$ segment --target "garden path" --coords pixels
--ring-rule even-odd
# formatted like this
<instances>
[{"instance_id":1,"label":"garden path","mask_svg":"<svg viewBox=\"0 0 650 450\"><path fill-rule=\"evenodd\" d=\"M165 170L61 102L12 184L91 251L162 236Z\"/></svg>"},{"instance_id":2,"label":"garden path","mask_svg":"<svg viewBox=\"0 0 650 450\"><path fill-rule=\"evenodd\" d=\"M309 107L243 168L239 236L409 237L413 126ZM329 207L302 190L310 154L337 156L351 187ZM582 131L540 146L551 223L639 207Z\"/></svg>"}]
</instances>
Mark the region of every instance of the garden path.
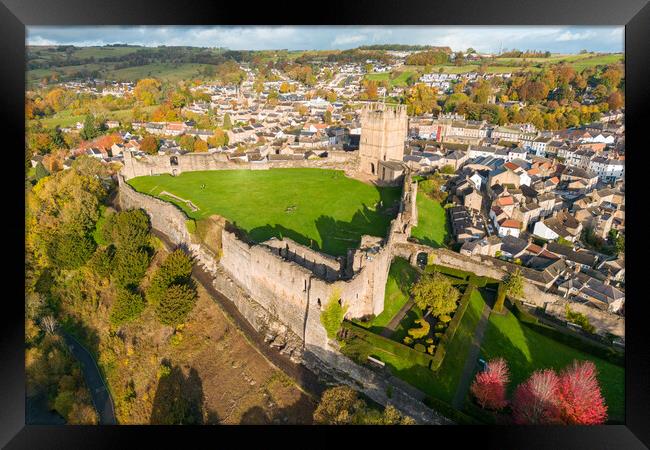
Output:
<instances>
[{"instance_id":1,"label":"garden path","mask_svg":"<svg viewBox=\"0 0 650 450\"><path fill-rule=\"evenodd\" d=\"M472 344L467 356L463 370L451 405L458 410L462 410L465 397L470 386L479 354L484 334L488 324L488 320L491 310L489 305L485 303L480 320L476 327Z\"/></svg>"},{"instance_id":2,"label":"garden path","mask_svg":"<svg viewBox=\"0 0 650 450\"><path fill-rule=\"evenodd\" d=\"M404 317L413 306L415 302L410 298L404 305L385 327L380 334L381 336L389 338L392 335L396 328Z\"/></svg>"}]
</instances>

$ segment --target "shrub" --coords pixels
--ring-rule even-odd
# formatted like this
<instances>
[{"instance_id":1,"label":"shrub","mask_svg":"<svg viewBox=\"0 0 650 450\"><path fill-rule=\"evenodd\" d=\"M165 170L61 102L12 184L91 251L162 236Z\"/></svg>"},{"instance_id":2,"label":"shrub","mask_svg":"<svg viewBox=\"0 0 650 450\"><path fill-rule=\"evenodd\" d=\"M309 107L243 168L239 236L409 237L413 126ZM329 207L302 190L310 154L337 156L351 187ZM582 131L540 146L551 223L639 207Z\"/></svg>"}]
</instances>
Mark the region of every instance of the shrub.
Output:
<instances>
[{"instance_id":1,"label":"shrub","mask_svg":"<svg viewBox=\"0 0 650 450\"><path fill-rule=\"evenodd\" d=\"M427 353L431 354L432 356L433 354L435 349L435 345L429 345L427 348Z\"/></svg>"},{"instance_id":2,"label":"shrub","mask_svg":"<svg viewBox=\"0 0 650 450\"><path fill-rule=\"evenodd\" d=\"M409 345L413 343L413 339L409 336L405 336L403 340L404 344Z\"/></svg>"},{"instance_id":3,"label":"shrub","mask_svg":"<svg viewBox=\"0 0 650 450\"><path fill-rule=\"evenodd\" d=\"M431 338L427 338L425 342L428 344L433 344L433 339Z\"/></svg>"},{"instance_id":4,"label":"shrub","mask_svg":"<svg viewBox=\"0 0 650 450\"><path fill-rule=\"evenodd\" d=\"M445 324L451 321L451 317L448 315L440 315L442 316L438 317L439 321L444 324Z\"/></svg>"},{"instance_id":5,"label":"shrub","mask_svg":"<svg viewBox=\"0 0 650 450\"><path fill-rule=\"evenodd\" d=\"M191 234L195 234L197 229L197 227L196 223L194 219L187 219L185 223L186 225L187 231Z\"/></svg>"},{"instance_id":6,"label":"shrub","mask_svg":"<svg viewBox=\"0 0 650 450\"><path fill-rule=\"evenodd\" d=\"M416 351L424 353L425 351L426 350L424 345L419 343L416 343L414 346L414 348Z\"/></svg>"},{"instance_id":7,"label":"shrub","mask_svg":"<svg viewBox=\"0 0 650 450\"><path fill-rule=\"evenodd\" d=\"M418 328L412 328L408 330L408 334L414 339L419 339L423 338L428 335L430 330L430 326L428 322L424 319L418 319L414 322L422 326Z\"/></svg>"},{"instance_id":8,"label":"shrub","mask_svg":"<svg viewBox=\"0 0 650 450\"><path fill-rule=\"evenodd\" d=\"M157 373L157 378L160 379L165 377L171 374L171 368L168 364L164 363L162 363L159 367Z\"/></svg>"},{"instance_id":9,"label":"shrub","mask_svg":"<svg viewBox=\"0 0 650 450\"><path fill-rule=\"evenodd\" d=\"M166 325L176 326L184 321L194 306L197 296L196 291L187 285L181 284L174 284L169 286L160 301L156 306L156 313L160 322Z\"/></svg>"},{"instance_id":10,"label":"shrub","mask_svg":"<svg viewBox=\"0 0 650 450\"><path fill-rule=\"evenodd\" d=\"M434 337L439 340L440 340L444 334L440 332L436 333L435 332Z\"/></svg>"},{"instance_id":11,"label":"shrub","mask_svg":"<svg viewBox=\"0 0 650 450\"><path fill-rule=\"evenodd\" d=\"M125 289L120 289L111 310L110 317L110 322L114 325L118 326L133 320L139 316L146 306L141 295Z\"/></svg>"},{"instance_id":12,"label":"shrub","mask_svg":"<svg viewBox=\"0 0 650 450\"><path fill-rule=\"evenodd\" d=\"M591 325L586 315L578 312L573 312L568 305L565 306L567 320L571 322L575 323L581 326L583 330L589 333L595 333L595 326Z\"/></svg>"}]
</instances>

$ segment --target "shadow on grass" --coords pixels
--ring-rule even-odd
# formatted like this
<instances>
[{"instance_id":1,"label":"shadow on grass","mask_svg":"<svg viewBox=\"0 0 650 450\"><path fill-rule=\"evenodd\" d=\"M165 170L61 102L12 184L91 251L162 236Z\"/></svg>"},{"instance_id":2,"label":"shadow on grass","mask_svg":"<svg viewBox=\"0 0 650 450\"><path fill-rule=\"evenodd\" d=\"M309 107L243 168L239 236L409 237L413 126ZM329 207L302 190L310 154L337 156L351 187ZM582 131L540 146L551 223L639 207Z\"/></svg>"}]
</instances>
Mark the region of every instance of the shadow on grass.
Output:
<instances>
[{"instance_id":1,"label":"shadow on grass","mask_svg":"<svg viewBox=\"0 0 650 450\"><path fill-rule=\"evenodd\" d=\"M291 405L283 408L275 408L270 411L259 406L255 406L248 409L242 416L240 423L242 425L256 425L279 424L312 424L312 417L305 414L308 411L313 411L314 407L313 401L307 395L301 394L300 398Z\"/></svg>"},{"instance_id":2,"label":"shadow on grass","mask_svg":"<svg viewBox=\"0 0 650 450\"><path fill-rule=\"evenodd\" d=\"M219 418L215 411L205 411L205 401L202 382L195 368L190 368L186 371L179 366L173 366L169 374L160 378L154 399L150 420L151 424L169 425L188 424L219 424Z\"/></svg>"}]
</instances>

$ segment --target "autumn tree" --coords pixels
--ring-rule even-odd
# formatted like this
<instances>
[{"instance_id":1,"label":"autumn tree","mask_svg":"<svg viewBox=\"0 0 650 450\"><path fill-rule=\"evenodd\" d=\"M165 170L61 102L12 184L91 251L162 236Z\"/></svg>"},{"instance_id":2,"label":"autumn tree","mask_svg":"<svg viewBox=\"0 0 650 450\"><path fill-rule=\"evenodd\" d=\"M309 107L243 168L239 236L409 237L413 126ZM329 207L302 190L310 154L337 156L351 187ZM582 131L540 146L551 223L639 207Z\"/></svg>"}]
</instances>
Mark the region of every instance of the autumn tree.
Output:
<instances>
[{"instance_id":1,"label":"autumn tree","mask_svg":"<svg viewBox=\"0 0 650 450\"><path fill-rule=\"evenodd\" d=\"M140 150L149 154L153 155L157 154L160 147L159 139L152 135L149 135L144 137L140 143Z\"/></svg>"},{"instance_id":2,"label":"autumn tree","mask_svg":"<svg viewBox=\"0 0 650 450\"><path fill-rule=\"evenodd\" d=\"M488 361L486 370L477 373L475 378L470 388L470 390L481 407L494 410L499 410L503 408L507 405L506 390L509 379L509 372L506 361L502 358L498 358Z\"/></svg>"},{"instance_id":3,"label":"autumn tree","mask_svg":"<svg viewBox=\"0 0 650 450\"><path fill-rule=\"evenodd\" d=\"M409 115L420 115L433 112L434 110L438 108L437 103L437 92L436 88L428 86L422 83L418 83L411 88L408 92L406 98L407 111Z\"/></svg>"},{"instance_id":4,"label":"autumn tree","mask_svg":"<svg viewBox=\"0 0 650 450\"><path fill-rule=\"evenodd\" d=\"M559 387L560 383L557 374L551 369L535 371L529 379L517 387L514 394L512 405L513 420L517 424L546 425L551 424L562 424L561 420L559 402Z\"/></svg>"},{"instance_id":5,"label":"autumn tree","mask_svg":"<svg viewBox=\"0 0 650 450\"><path fill-rule=\"evenodd\" d=\"M506 295L516 298L524 298L524 281L523 276L520 269L516 268L514 271L508 274L504 282L504 286Z\"/></svg>"},{"instance_id":6,"label":"autumn tree","mask_svg":"<svg viewBox=\"0 0 650 450\"><path fill-rule=\"evenodd\" d=\"M161 84L158 80L151 78L146 78L138 81L134 89L134 95L137 100L148 106L156 104L160 98L162 90Z\"/></svg>"},{"instance_id":7,"label":"autumn tree","mask_svg":"<svg viewBox=\"0 0 650 450\"><path fill-rule=\"evenodd\" d=\"M54 112L58 112L66 108L68 104L68 96L65 90L59 88L55 88L46 95L45 100L50 106Z\"/></svg>"},{"instance_id":8,"label":"autumn tree","mask_svg":"<svg viewBox=\"0 0 650 450\"><path fill-rule=\"evenodd\" d=\"M207 152L208 150L208 143L202 139L201 140L200 138L195 140L193 148L194 153L195 152Z\"/></svg>"},{"instance_id":9,"label":"autumn tree","mask_svg":"<svg viewBox=\"0 0 650 450\"><path fill-rule=\"evenodd\" d=\"M228 134L221 129L216 128L212 136L208 138L208 144L214 147L220 147L229 144L229 139Z\"/></svg>"},{"instance_id":10,"label":"autumn tree","mask_svg":"<svg viewBox=\"0 0 650 450\"><path fill-rule=\"evenodd\" d=\"M620 91L616 90L617 91L612 92L607 99L607 103L609 106L609 108L613 110L620 109L623 105L624 104L623 97Z\"/></svg>"},{"instance_id":11,"label":"autumn tree","mask_svg":"<svg viewBox=\"0 0 650 450\"><path fill-rule=\"evenodd\" d=\"M373 80L364 80L363 85L364 83L364 88L361 94L361 99L372 100L377 100L378 96L378 85L377 81Z\"/></svg>"},{"instance_id":12,"label":"autumn tree","mask_svg":"<svg viewBox=\"0 0 650 450\"><path fill-rule=\"evenodd\" d=\"M572 364L564 369L559 376L558 396L562 420L565 424L576 425L594 425L603 424L607 418L607 410L597 378L596 366L590 361L580 361L574 360Z\"/></svg>"},{"instance_id":13,"label":"autumn tree","mask_svg":"<svg viewBox=\"0 0 650 450\"><path fill-rule=\"evenodd\" d=\"M604 83L609 89L616 89L619 85L623 77L623 71L621 65L609 65L604 71L601 76Z\"/></svg>"},{"instance_id":14,"label":"autumn tree","mask_svg":"<svg viewBox=\"0 0 650 450\"><path fill-rule=\"evenodd\" d=\"M437 272L430 272L425 274L412 286L411 291L415 304L422 310L432 314L436 317L449 314L455 311L460 293L451 283L449 278Z\"/></svg>"}]
</instances>

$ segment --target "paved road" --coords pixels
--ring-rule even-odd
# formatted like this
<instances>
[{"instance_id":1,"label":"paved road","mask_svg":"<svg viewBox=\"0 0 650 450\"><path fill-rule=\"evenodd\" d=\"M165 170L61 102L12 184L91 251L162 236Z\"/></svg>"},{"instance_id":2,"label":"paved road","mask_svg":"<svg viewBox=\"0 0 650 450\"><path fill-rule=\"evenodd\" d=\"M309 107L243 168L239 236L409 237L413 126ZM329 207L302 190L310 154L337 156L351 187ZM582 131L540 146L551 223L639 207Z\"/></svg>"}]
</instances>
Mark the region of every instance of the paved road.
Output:
<instances>
[{"instance_id":1,"label":"paved road","mask_svg":"<svg viewBox=\"0 0 650 450\"><path fill-rule=\"evenodd\" d=\"M64 338L66 343L77 360L80 362L84 378L91 395L92 400L99 417L99 423L105 425L113 425L117 424L112 399L98 367L93 357L76 339L67 333L63 333Z\"/></svg>"},{"instance_id":2,"label":"paved road","mask_svg":"<svg viewBox=\"0 0 650 450\"><path fill-rule=\"evenodd\" d=\"M290 377L306 392L317 397L321 395L324 390L325 386L316 375L303 365L292 362L289 357L270 347L264 340L262 335L255 330L239 311L234 303L214 288L212 282L213 276L201 268L198 264L194 264L192 275L206 290L223 311L236 325L251 344L261 354L273 365ZM155 230L151 232L162 241L169 251L177 247L163 234Z\"/></svg>"},{"instance_id":3,"label":"paved road","mask_svg":"<svg viewBox=\"0 0 650 450\"><path fill-rule=\"evenodd\" d=\"M459 383L452 402L452 406L458 410L462 410L464 401L471 384L478 357L480 353L480 348L488 322L491 309L487 303L483 309L480 320L476 327L472 344L467 357Z\"/></svg>"},{"instance_id":4,"label":"paved road","mask_svg":"<svg viewBox=\"0 0 650 450\"><path fill-rule=\"evenodd\" d=\"M414 305L414 301L410 297L409 299L381 332L381 336L389 338L395 330L403 318Z\"/></svg>"}]
</instances>

